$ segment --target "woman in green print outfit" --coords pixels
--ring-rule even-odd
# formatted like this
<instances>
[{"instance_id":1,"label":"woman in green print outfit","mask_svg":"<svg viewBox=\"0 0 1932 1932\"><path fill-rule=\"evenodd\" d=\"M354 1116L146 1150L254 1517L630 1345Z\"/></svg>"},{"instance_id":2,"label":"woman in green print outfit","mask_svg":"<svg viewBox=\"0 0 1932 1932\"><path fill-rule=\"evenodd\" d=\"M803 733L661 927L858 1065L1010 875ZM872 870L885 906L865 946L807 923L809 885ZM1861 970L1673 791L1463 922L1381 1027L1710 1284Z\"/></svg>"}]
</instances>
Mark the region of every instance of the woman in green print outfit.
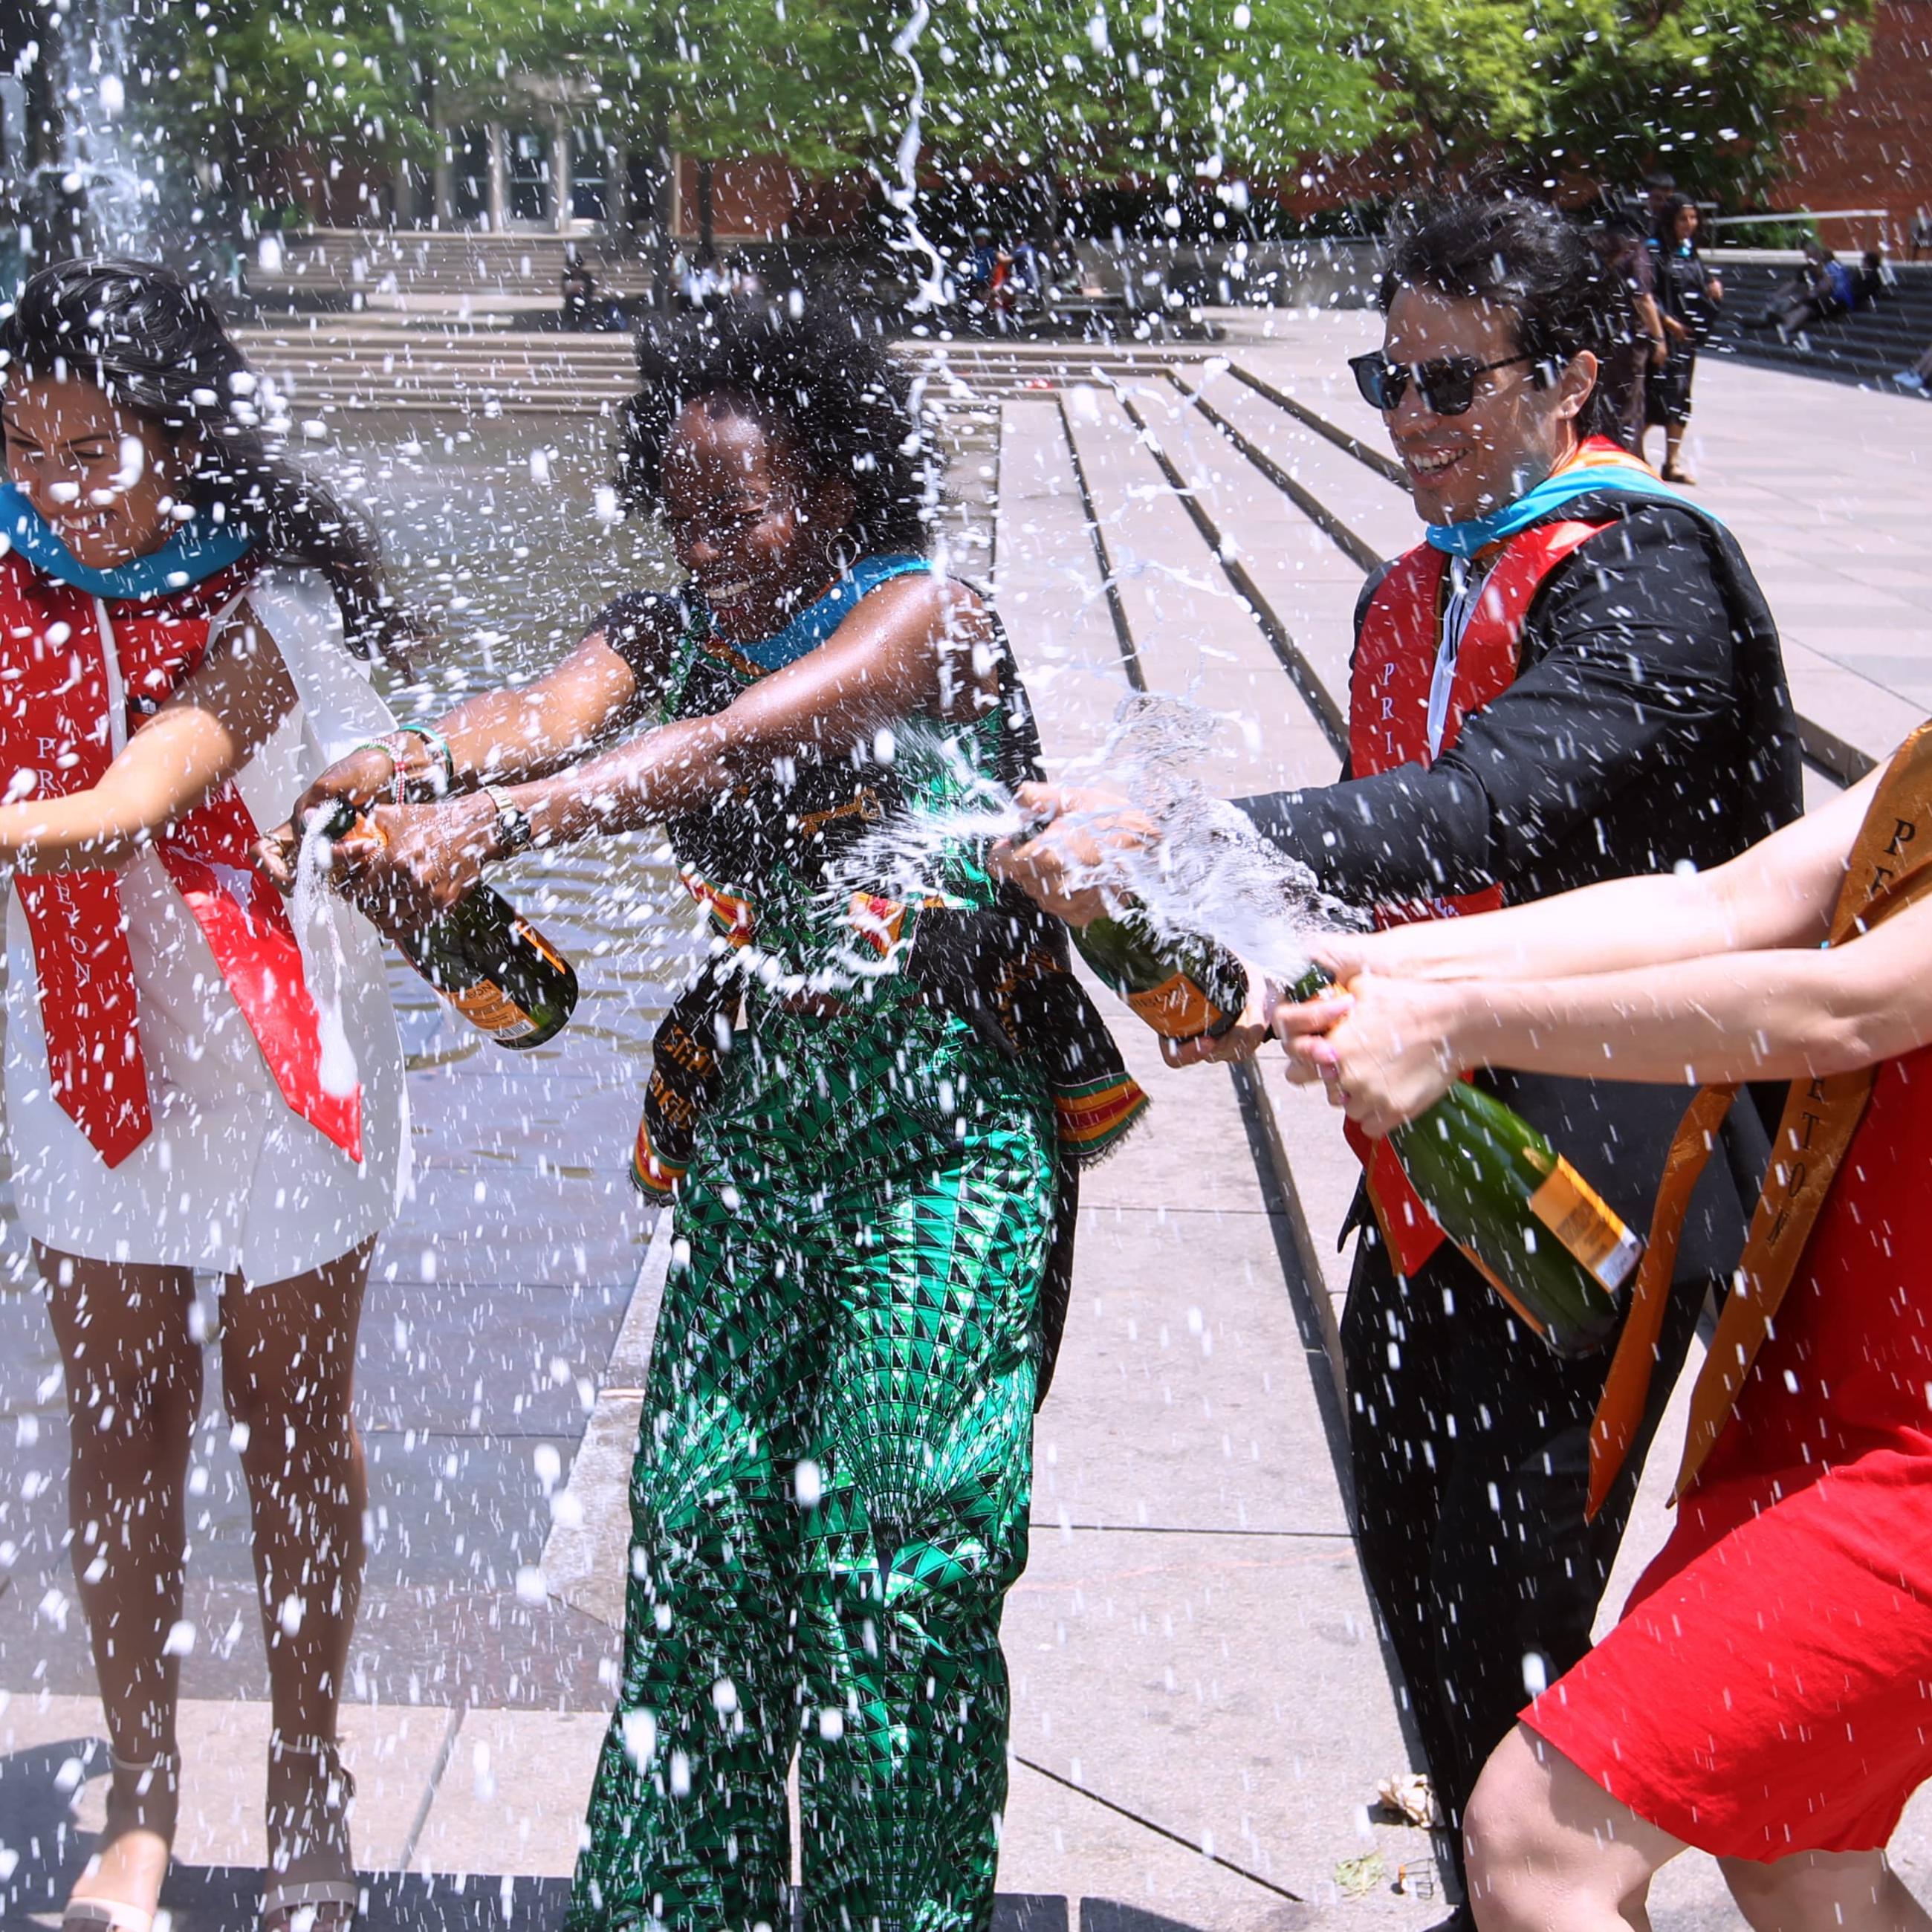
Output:
<instances>
[{"instance_id":1,"label":"woman in green print outfit","mask_svg":"<svg viewBox=\"0 0 1932 1932\"><path fill-rule=\"evenodd\" d=\"M714 957L662 1027L634 1168L641 1186L676 1195L674 1262L659 1321L634 1472L625 1660L567 1926L784 1927L787 1768L800 1751L806 1924L818 1928L983 1928L991 1919L1009 1702L998 1633L1002 1598L1025 1564L1033 1414L1063 1305L1076 1168L1124 1132L1144 1103L1066 971L1060 932L993 886L969 849L947 849L914 904L851 887L860 840L915 806L963 802L983 779L1013 784L1034 770L1037 745L1004 637L980 599L926 564L916 423L877 335L844 314L733 308L680 324L642 347L644 386L627 412L620 482L632 506L659 514L691 580L681 595L620 597L560 669L531 688L470 700L437 724L460 797L378 811L388 858L362 885L417 912L450 902L508 852L662 821L715 930ZM368 751L325 775L317 793L377 798L399 775ZM397 741L402 782L434 779L441 751L429 737ZM596 742L636 722L653 728L587 759Z\"/></svg>"}]
</instances>

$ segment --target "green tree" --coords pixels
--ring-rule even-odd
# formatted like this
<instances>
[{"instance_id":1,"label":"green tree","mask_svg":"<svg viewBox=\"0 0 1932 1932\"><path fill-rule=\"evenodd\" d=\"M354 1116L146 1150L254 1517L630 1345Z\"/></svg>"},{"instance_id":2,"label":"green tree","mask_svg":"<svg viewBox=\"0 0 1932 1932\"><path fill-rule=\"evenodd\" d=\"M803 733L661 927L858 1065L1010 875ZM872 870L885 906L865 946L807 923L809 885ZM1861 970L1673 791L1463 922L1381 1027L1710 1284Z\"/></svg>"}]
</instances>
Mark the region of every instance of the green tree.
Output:
<instances>
[{"instance_id":1,"label":"green tree","mask_svg":"<svg viewBox=\"0 0 1932 1932\"><path fill-rule=\"evenodd\" d=\"M1306 152L1352 153L1376 137L1388 118L1374 64L1360 57L1356 0L1324 5L1315 0L964 0L937 8L912 53L926 80L924 134L930 156L952 164L1090 176L1179 177L1187 181L1276 170ZM902 119L911 104L903 81L890 109Z\"/></svg>"},{"instance_id":2,"label":"green tree","mask_svg":"<svg viewBox=\"0 0 1932 1932\"><path fill-rule=\"evenodd\" d=\"M1869 0L1820 7L1814 0L1378 0L1369 50L1384 68L1401 124L1417 137L1412 160L1425 171L1498 159L1545 176L1628 179L1654 165L1666 166L1686 188L1730 198L1751 195L1778 172L1784 160L1778 134L1814 106L1833 98L1868 47Z\"/></svg>"},{"instance_id":3,"label":"green tree","mask_svg":"<svg viewBox=\"0 0 1932 1932\"><path fill-rule=\"evenodd\" d=\"M268 191L262 168L267 158L292 146L419 164L430 160L434 148L429 121L430 77L421 56L433 9L417 0L334 0L304 8L276 5L272 0L194 0L194 4L158 5L137 32L134 50L142 88L139 110L152 136L208 157L236 199L252 201Z\"/></svg>"}]
</instances>

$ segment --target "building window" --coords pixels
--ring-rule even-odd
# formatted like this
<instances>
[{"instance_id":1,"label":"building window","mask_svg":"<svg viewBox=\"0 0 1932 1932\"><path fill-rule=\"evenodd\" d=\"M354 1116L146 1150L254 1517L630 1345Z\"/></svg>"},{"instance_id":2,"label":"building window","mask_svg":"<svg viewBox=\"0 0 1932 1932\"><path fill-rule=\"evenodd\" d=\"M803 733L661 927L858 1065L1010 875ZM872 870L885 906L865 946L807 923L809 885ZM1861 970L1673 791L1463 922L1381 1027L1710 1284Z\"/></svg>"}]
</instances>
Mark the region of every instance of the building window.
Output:
<instances>
[{"instance_id":1,"label":"building window","mask_svg":"<svg viewBox=\"0 0 1932 1932\"><path fill-rule=\"evenodd\" d=\"M572 167L570 202L572 216L577 220L601 224L607 218L608 208L608 156L605 136L600 128L575 128L571 130L570 150Z\"/></svg>"},{"instance_id":2,"label":"building window","mask_svg":"<svg viewBox=\"0 0 1932 1932\"><path fill-rule=\"evenodd\" d=\"M450 219L458 226L480 226L486 223L490 212L490 145L487 127L478 126L448 130L446 136L446 155L450 172Z\"/></svg>"},{"instance_id":3,"label":"building window","mask_svg":"<svg viewBox=\"0 0 1932 1932\"><path fill-rule=\"evenodd\" d=\"M508 140L508 216L513 220L531 223L548 222L550 216L550 137L548 130L525 127L510 130Z\"/></svg>"}]
</instances>

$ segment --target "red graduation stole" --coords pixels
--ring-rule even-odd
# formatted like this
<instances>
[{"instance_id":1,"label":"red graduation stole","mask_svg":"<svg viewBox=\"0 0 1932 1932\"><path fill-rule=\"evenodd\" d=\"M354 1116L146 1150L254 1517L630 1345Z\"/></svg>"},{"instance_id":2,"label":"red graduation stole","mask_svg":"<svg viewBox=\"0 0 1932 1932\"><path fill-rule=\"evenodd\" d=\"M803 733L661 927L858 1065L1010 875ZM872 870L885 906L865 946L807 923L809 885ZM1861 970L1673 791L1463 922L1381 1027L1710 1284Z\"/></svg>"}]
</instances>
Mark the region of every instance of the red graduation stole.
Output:
<instances>
[{"instance_id":1,"label":"red graduation stole","mask_svg":"<svg viewBox=\"0 0 1932 1932\"><path fill-rule=\"evenodd\" d=\"M214 620L246 587L253 571L244 560L177 593L104 604L12 553L0 556L0 786L11 802L68 795L98 784L112 760L109 625L131 730L176 691L202 660ZM257 827L232 782L170 824L155 838L155 850L199 926L287 1104L356 1161L362 1160L360 1091L333 1096L321 1086L319 1020L291 922L280 895L252 856ZM15 880L32 942L53 1094L111 1168L125 1159L150 1133L153 1117L139 1031L137 998L117 874L106 869L16 874Z\"/></svg>"},{"instance_id":2,"label":"red graduation stole","mask_svg":"<svg viewBox=\"0 0 1932 1932\"><path fill-rule=\"evenodd\" d=\"M1358 778L1431 760L1426 736L1429 698L1440 640L1448 556L1425 542L1398 559L1376 588L1362 622L1352 668L1349 721L1350 772ZM1561 520L1533 526L1504 541L1490 567L1460 642L1442 742L1444 751L1455 745L1463 722L1505 691L1516 674L1523 622L1544 578L1605 524ZM1414 1192L1388 1139L1371 1140L1349 1121L1343 1132L1364 1166L1370 1199L1400 1273L1412 1277L1447 1238ZM1378 906L1378 926L1472 914L1501 908L1505 897L1499 884L1469 894Z\"/></svg>"}]
</instances>

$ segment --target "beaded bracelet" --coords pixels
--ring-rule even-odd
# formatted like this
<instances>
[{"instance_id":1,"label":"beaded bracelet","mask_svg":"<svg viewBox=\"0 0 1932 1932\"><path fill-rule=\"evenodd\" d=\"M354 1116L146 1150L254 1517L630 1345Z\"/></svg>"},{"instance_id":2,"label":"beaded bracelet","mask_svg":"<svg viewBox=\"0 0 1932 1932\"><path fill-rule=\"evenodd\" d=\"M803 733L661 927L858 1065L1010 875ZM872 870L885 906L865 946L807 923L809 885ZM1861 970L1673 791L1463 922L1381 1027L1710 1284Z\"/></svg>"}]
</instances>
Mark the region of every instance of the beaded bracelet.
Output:
<instances>
[{"instance_id":1,"label":"beaded bracelet","mask_svg":"<svg viewBox=\"0 0 1932 1932\"><path fill-rule=\"evenodd\" d=\"M446 738L433 727L413 722L398 727L400 732L418 737L440 756L443 769L443 793L446 794L455 790L454 753Z\"/></svg>"},{"instance_id":2,"label":"beaded bracelet","mask_svg":"<svg viewBox=\"0 0 1932 1932\"><path fill-rule=\"evenodd\" d=\"M432 797L444 796L454 789L454 758L447 740L432 728L412 723L398 727L395 732L384 738L366 740L352 747L349 756L367 750L379 751L391 760L398 804L406 802L402 761L394 740L405 736L416 736L438 755L442 767L442 785L431 787Z\"/></svg>"}]
</instances>

